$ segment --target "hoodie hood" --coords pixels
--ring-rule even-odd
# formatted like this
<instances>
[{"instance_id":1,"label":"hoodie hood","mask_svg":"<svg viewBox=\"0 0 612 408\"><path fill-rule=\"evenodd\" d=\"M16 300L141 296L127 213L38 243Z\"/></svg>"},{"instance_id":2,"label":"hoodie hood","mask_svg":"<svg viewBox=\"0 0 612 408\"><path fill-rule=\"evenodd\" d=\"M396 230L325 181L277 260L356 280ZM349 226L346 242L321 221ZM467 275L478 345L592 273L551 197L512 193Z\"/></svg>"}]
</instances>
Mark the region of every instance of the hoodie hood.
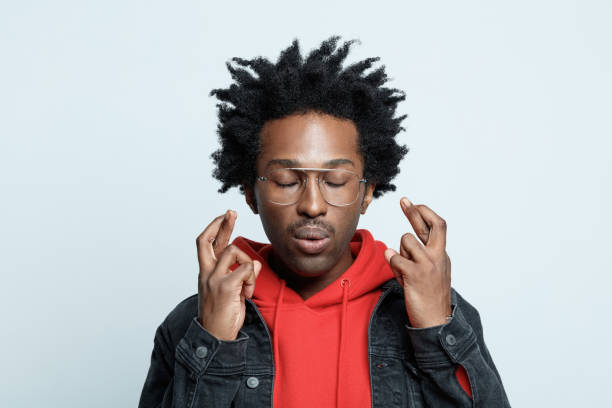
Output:
<instances>
[{"instance_id":1,"label":"hoodie hood","mask_svg":"<svg viewBox=\"0 0 612 408\"><path fill-rule=\"evenodd\" d=\"M349 281L348 301L352 300L380 287L383 283L394 277L393 273L384 256L386 245L379 241L375 241L369 231L364 229L358 229L350 243L351 251L355 259L350 267L336 280L319 292L304 300L294 291L289 288L285 289L282 302L286 304L297 303L303 303L311 308L319 308L342 303L343 293L342 281ZM268 265L267 258L272 248L270 244L261 243L242 237L238 237L232 242L253 259L262 262L262 268L256 282L253 300L258 304L268 305L276 303L281 285L281 280Z\"/></svg>"}]
</instances>

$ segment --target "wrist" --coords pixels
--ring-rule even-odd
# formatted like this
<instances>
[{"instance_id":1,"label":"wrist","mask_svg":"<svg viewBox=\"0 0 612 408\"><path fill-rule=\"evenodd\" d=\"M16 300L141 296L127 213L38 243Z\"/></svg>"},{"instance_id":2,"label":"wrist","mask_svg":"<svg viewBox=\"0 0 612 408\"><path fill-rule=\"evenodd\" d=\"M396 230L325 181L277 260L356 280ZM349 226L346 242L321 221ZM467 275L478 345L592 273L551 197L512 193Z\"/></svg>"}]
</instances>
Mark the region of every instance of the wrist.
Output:
<instances>
[{"instance_id":1,"label":"wrist","mask_svg":"<svg viewBox=\"0 0 612 408\"><path fill-rule=\"evenodd\" d=\"M411 327L418 328L426 328L438 326L443 325L449 322L452 318L452 311L450 307L445 313L438 313L435 315L418 317L413 315L409 312L408 313L410 324Z\"/></svg>"},{"instance_id":2,"label":"wrist","mask_svg":"<svg viewBox=\"0 0 612 408\"><path fill-rule=\"evenodd\" d=\"M231 333L227 333L222 330L215 328L214 323L202 318L198 317L198 322L207 332L218 340L223 341L232 341L237 339L237 333L233 334Z\"/></svg>"}]
</instances>

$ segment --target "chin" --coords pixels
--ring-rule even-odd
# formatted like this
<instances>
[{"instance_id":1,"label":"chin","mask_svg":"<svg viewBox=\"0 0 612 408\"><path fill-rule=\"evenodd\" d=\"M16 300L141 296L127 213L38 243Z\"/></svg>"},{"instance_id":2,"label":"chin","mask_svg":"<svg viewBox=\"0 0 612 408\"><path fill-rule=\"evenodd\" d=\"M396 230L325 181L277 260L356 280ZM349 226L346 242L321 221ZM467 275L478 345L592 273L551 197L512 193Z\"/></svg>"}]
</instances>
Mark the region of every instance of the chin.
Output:
<instances>
[{"instance_id":1,"label":"chin","mask_svg":"<svg viewBox=\"0 0 612 408\"><path fill-rule=\"evenodd\" d=\"M308 257L300 256L298 257L293 257L292 261L289 265L291 270L296 274L303 277L315 277L320 276L332 269L333 263L326 257Z\"/></svg>"}]
</instances>

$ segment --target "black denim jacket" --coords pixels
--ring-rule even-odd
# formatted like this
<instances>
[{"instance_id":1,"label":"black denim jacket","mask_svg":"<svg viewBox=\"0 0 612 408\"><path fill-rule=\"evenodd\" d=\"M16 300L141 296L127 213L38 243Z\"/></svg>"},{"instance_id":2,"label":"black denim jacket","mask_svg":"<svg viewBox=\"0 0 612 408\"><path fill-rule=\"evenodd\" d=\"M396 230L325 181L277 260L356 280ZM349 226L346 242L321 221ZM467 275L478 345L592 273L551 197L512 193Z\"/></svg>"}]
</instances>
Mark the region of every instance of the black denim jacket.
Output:
<instances>
[{"instance_id":1,"label":"black denim jacket","mask_svg":"<svg viewBox=\"0 0 612 408\"><path fill-rule=\"evenodd\" d=\"M403 290L393 278L382 286L383 291L371 316L368 330L370 383L373 407L510 407L501 379L484 342L480 318L476 309L452 289L451 294L453 317L444 325L421 329L410 327L405 309ZM160 407L271 407L273 399L274 369L273 350L269 331L255 304L247 299L245 321L236 341L220 341L206 331L197 320L197 295L193 295L178 304L160 325L155 334L150 366L141 395L139 408ZM455 374L458 363L465 368L470 382L473 399L469 397L459 384Z\"/></svg>"}]
</instances>

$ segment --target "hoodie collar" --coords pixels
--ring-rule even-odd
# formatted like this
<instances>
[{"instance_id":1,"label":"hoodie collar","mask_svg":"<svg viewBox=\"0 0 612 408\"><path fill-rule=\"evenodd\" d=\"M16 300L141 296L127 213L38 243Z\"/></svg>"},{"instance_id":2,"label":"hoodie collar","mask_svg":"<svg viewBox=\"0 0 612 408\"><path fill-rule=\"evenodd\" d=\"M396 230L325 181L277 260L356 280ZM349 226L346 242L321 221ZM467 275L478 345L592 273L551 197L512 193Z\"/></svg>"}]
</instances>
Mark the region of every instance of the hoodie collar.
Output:
<instances>
[{"instance_id":1,"label":"hoodie collar","mask_svg":"<svg viewBox=\"0 0 612 408\"><path fill-rule=\"evenodd\" d=\"M283 304L298 303L304 303L310 307L322 307L342 303L344 295L343 281L351 287L348 293L348 301L378 288L394 276L384 256L386 245L379 241L374 240L370 232L364 229L357 230L350 243L351 250L355 258L351 266L337 279L322 290L305 300L300 297L298 293L287 286L283 292ZM262 262L262 269L258 277L253 297L258 303L275 304L281 287L281 281L267 263L267 257L273 247L269 244L261 243L242 237L238 237L232 242L244 251L252 258Z\"/></svg>"}]
</instances>

